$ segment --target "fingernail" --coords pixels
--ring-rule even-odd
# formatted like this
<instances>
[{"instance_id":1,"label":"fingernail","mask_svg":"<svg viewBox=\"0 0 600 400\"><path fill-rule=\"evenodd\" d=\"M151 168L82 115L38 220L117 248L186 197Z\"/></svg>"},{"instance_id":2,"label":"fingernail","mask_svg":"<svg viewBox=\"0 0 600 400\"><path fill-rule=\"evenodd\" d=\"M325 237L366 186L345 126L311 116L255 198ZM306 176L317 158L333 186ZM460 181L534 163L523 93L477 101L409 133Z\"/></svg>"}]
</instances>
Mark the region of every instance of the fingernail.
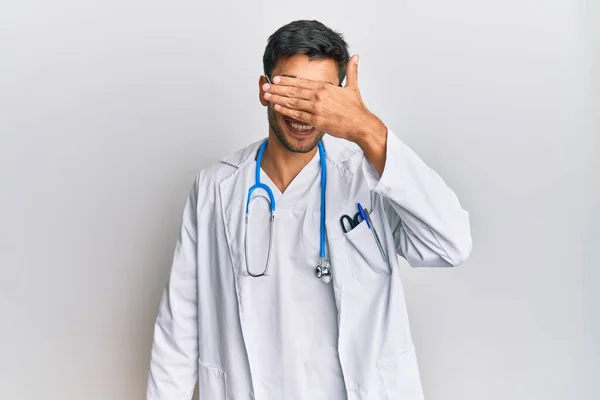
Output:
<instances>
[{"instance_id":1,"label":"fingernail","mask_svg":"<svg viewBox=\"0 0 600 400\"><path fill-rule=\"evenodd\" d=\"M264 94L265 99L269 99L271 97L271 93L267 93L269 92L265 93Z\"/></svg>"},{"instance_id":2,"label":"fingernail","mask_svg":"<svg viewBox=\"0 0 600 400\"><path fill-rule=\"evenodd\" d=\"M277 110L278 110L282 107L278 104L277 104L273 107Z\"/></svg>"},{"instance_id":3,"label":"fingernail","mask_svg":"<svg viewBox=\"0 0 600 400\"><path fill-rule=\"evenodd\" d=\"M263 86L263 90L267 91L268 89L269 91L270 85L267 83L265 83Z\"/></svg>"},{"instance_id":4,"label":"fingernail","mask_svg":"<svg viewBox=\"0 0 600 400\"><path fill-rule=\"evenodd\" d=\"M354 61L357 65L359 62L359 57L358 53L355 57Z\"/></svg>"},{"instance_id":5,"label":"fingernail","mask_svg":"<svg viewBox=\"0 0 600 400\"><path fill-rule=\"evenodd\" d=\"M281 77L277 76L273 78L273 82L276 84L280 83L281 79Z\"/></svg>"}]
</instances>

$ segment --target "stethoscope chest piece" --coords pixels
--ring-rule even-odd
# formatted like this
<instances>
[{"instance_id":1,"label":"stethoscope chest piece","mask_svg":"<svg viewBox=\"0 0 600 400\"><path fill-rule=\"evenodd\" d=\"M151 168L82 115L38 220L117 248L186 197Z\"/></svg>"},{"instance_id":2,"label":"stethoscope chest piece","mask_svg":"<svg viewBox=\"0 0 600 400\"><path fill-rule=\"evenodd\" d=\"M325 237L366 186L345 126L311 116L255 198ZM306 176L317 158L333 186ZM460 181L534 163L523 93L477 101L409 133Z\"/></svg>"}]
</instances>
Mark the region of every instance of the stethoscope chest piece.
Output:
<instances>
[{"instance_id":1,"label":"stethoscope chest piece","mask_svg":"<svg viewBox=\"0 0 600 400\"><path fill-rule=\"evenodd\" d=\"M315 270L316 276L319 279L325 283L329 283L331 281L332 277L331 271L331 267L328 261L326 260L321 260L321 262L317 266Z\"/></svg>"}]
</instances>

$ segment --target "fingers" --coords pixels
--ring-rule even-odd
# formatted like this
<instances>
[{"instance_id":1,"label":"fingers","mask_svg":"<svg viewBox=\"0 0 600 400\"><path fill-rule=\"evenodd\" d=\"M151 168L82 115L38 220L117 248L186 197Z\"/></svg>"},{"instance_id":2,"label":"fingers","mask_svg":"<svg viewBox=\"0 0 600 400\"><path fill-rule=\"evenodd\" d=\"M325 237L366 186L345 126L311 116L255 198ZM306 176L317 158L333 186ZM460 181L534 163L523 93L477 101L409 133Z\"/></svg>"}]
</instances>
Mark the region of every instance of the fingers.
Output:
<instances>
[{"instance_id":1,"label":"fingers","mask_svg":"<svg viewBox=\"0 0 600 400\"><path fill-rule=\"evenodd\" d=\"M314 112L314 102L302 99L296 98L292 98L266 92L263 97L275 105L283 106L289 109L298 110L309 112Z\"/></svg>"},{"instance_id":2,"label":"fingers","mask_svg":"<svg viewBox=\"0 0 600 400\"><path fill-rule=\"evenodd\" d=\"M307 100L312 100L315 96L315 90L306 89L296 86L287 86L272 84L263 84L263 90L268 93L287 97L291 98L295 98Z\"/></svg>"},{"instance_id":3,"label":"fingers","mask_svg":"<svg viewBox=\"0 0 600 400\"><path fill-rule=\"evenodd\" d=\"M295 78L284 76L277 76L273 78L273 83L280 86L293 86L305 89L310 89L314 90L322 88L326 83L311 80L302 78Z\"/></svg>"},{"instance_id":4,"label":"fingers","mask_svg":"<svg viewBox=\"0 0 600 400\"><path fill-rule=\"evenodd\" d=\"M291 109L281 105L277 104L274 107L276 111L293 119L304 122L310 124L314 126L313 121L314 123L314 116L309 113L304 111Z\"/></svg>"},{"instance_id":5,"label":"fingers","mask_svg":"<svg viewBox=\"0 0 600 400\"><path fill-rule=\"evenodd\" d=\"M358 88L358 66L359 56L355 54L350 60L347 65L346 74L346 82L345 87L350 88Z\"/></svg>"}]
</instances>

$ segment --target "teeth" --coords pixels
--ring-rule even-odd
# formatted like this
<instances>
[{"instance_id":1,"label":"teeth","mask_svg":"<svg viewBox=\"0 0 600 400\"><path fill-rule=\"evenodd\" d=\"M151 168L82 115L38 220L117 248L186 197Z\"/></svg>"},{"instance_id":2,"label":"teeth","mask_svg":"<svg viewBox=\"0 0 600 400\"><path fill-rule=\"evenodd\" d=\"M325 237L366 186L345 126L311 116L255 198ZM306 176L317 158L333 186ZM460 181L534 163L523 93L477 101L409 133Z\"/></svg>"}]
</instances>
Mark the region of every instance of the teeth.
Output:
<instances>
[{"instance_id":1,"label":"teeth","mask_svg":"<svg viewBox=\"0 0 600 400\"><path fill-rule=\"evenodd\" d=\"M299 124L289 121L286 122L294 129L300 131L307 131L312 129L313 127L309 125L303 125Z\"/></svg>"}]
</instances>

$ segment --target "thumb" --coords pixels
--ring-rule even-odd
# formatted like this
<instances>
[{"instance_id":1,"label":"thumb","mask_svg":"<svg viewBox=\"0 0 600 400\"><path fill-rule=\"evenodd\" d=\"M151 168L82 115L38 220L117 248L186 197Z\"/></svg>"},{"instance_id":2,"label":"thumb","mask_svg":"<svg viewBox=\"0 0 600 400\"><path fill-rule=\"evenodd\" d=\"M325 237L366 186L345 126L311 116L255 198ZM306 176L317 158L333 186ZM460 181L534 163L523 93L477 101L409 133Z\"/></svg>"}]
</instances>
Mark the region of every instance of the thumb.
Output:
<instances>
[{"instance_id":1,"label":"thumb","mask_svg":"<svg viewBox=\"0 0 600 400\"><path fill-rule=\"evenodd\" d=\"M346 82L345 87L349 88L353 88L358 89L358 68L359 54L355 54L350 60L347 65L346 72Z\"/></svg>"}]
</instances>

